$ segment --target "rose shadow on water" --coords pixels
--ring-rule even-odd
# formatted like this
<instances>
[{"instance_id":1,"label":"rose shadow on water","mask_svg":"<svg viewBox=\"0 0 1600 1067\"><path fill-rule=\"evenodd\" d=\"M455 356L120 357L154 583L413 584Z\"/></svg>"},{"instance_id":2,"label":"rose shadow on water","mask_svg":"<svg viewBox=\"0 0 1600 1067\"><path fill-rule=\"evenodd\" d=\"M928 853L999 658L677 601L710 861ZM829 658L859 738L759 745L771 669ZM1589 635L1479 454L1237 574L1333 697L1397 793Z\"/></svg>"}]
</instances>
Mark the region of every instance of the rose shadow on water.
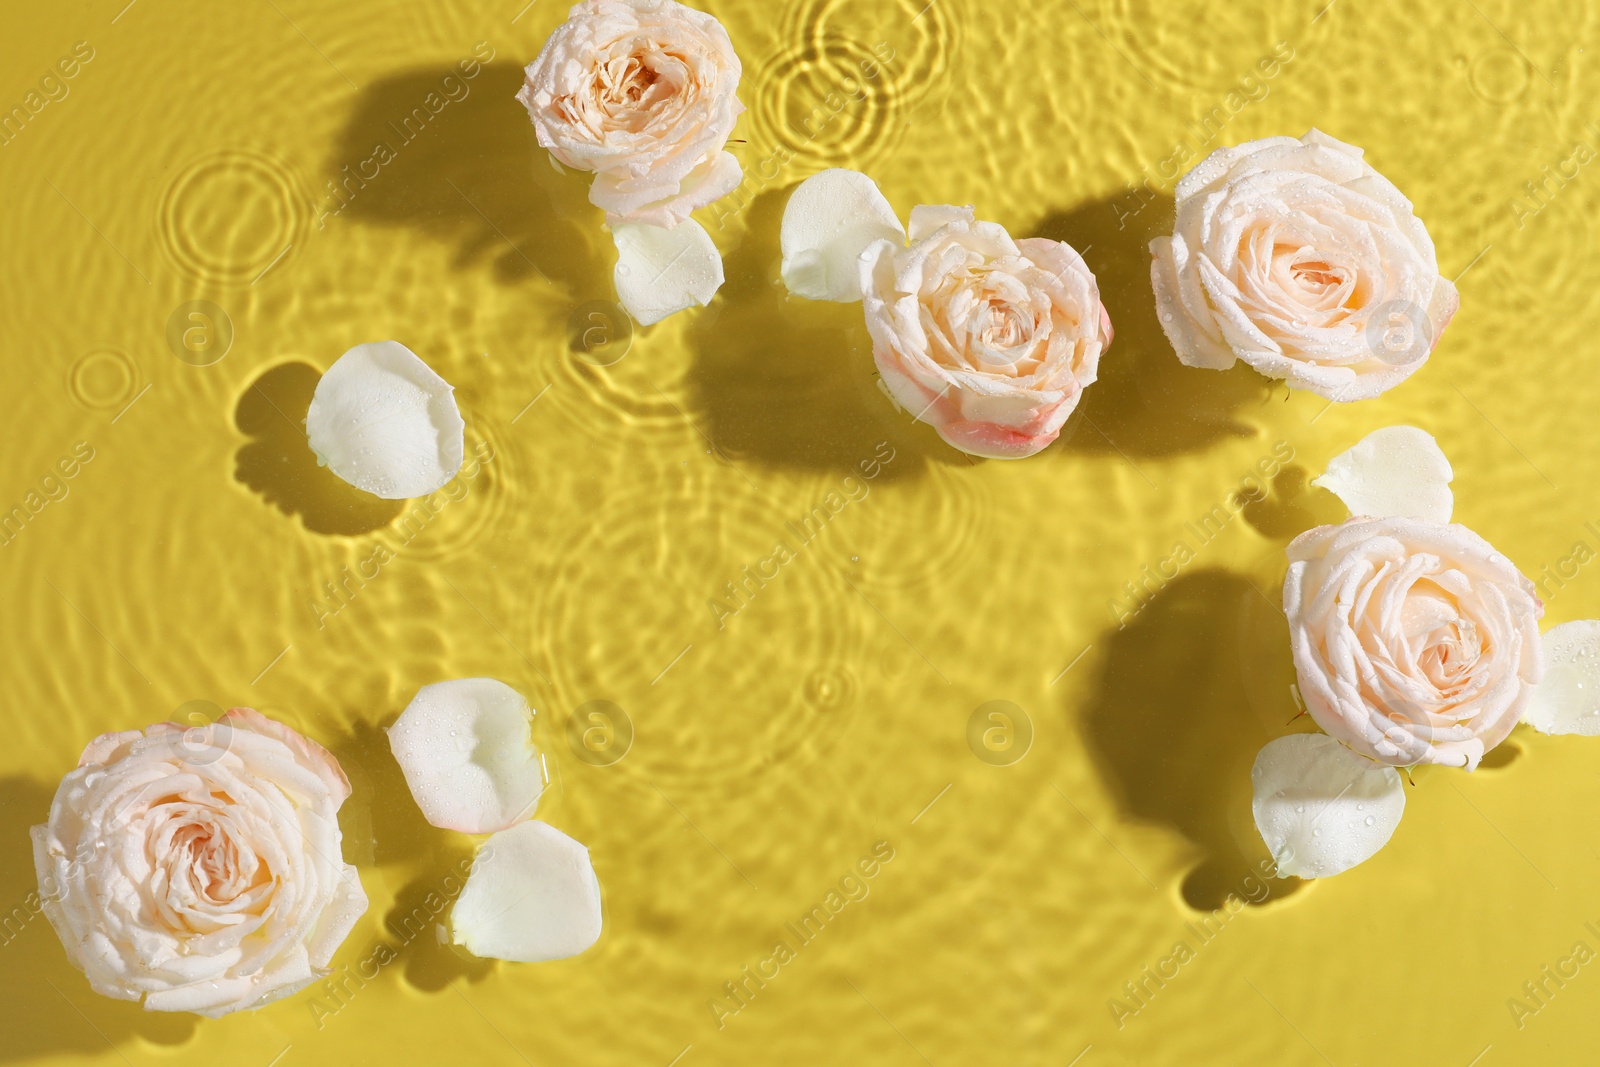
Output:
<instances>
[{"instance_id":1,"label":"rose shadow on water","mask_svg":"<svg viewBox=\"0 0 1600 1067\"><path fill-rule=\"evenodd\" d=\"M366 87L330 152L323 183L315 192L314 216L331 229L351 221L383 226L407 226L455 246L458 267L489 263L496 281L508 286L554 282L575 300L610 298L610 252L601 212L587 202L588 174L556 172L537 139L524 107L515 98L523 82L522 69L514 63L491 62L468 79L456 65L418 69L385 77Z\"/></svg>"},{"instance_id":2,"label":"rose shadow on water","mask_svg":"<svg viewBox=\"0 0 1600 1067\"><path fill-rule=\"evenodd\" d=\"M1098 377L1063 430L1060 450L1078 453L1166 456L1198 451L1227 438L1252 436L1254 430L1238 422L1237 412L1269 401L1275 384L1241 363L1226 372L1183 366L1164 333L1157 314L1151 280L1149 243L1156 237L1172 233L1174 198L1147 193L1143 203L1131 192L1046 216L1027 236L1067 242L1080 252L1095 274L1116 335L1101 361Z\"/></svg>"},{"instance_id":3,"label":"rose shadow on water","mask_svg":"<svg viewBox=\"0 0 1600 1067\"><path fill-rule=\"evenodd\" d=\"M175 1046L189 1041L199 1020L191 1015L147 1012L137 1003L106 998L92 991L83 975L71 965L48 919L38 911L37 885L29 827L46 822L54 788L23 777L0 778L0 994L1 1062L29 1062L49 1056L102 1056L108 1043L118 1047L136 1036L156 1045Z\"/></svg>"},{"instance_id":4,"label":"rose shadow on water","mask_svg":"<svg viewBox=\"0 0 1600 1067\"><path fill-rule=\"evenodd\" d=\"M1271 857L1256 831L1251 810L1251 768L1262 745L1291 731L1287 722L1296 713L1288 687L1294 676L1286 631L1278 649L1268 638L1281 630L1281 617L1244 576L1204 569L1175 579L1154 595L1122 629L1111 631L1104 669L1081 726L1091 754L1126 817L1175 830L1201 850L1201 860L1185 877L1180 892L1188 905L1205 912L1222 907L1231 895L1253 905L1287 896L1302 887L1300 879L1262 880L1259 865ZM1257 708L1261 691L1282 692L1283 726L1268 726Z\"/></svg>"},{"instance_id":5,"label":"rose shadow on water","mask_svg":"<svg viewBox=\"0 0 1600 1067\"><path fill-rule=\"evenodd\" d=\"M333 963L358 970L365 961L369 970L402 973L410 986L426 992L443 992L456 977L478 982L493 970L493 961L475 959L439 942L437 928L448 923L450 911L458 897L476 849L471 837L429 825L417 806L381 727L360 723L335 745L335 753L356 789L340 820L346 835L345 858L363 868L404 863L416 872L396 893L394 905L378 920L376 940L343 949ZM379 942L389 947L380 954Z\"/></svg>"},{"instance_id":6,"label":"rose shadow on water","mask_svg":"<svg viewBox=\"0 0 1600 1067\"><path fill-rule=\"evenodd\" d=\"M251 440L239 449L235 458L235 478L286 514L299 517L310 532L324 535L357 536L387 526L400 514L405 502L380 499L349 485L319 463L308 442L304 419L322 372L307 363L291 361L268 369L247 388L236 409L235 424Z\"/></svg>"},{"instance_id":7,"label":"rose shadow on water","mask_svg":"<svg viewBox=\"0 0 1600 1067\"><path fill-rule=\"evenodd\" d=\"M860 305L810 301L789 295L779 276L781 216L793 186L765 192L750 202L744 242L725 259L726 282L709 308L684 313L693 317L687 334L697 356L688 376L697 419L718 448L736 463L744 459L770 467L859 476L858 464L887 440L900 457L882 473L884 481L919 477L930 463L967 464L975 461L943 443L930 427L916 422L881 390ZM722 239L713 222L706 223L716 238Z\"/></svg>"}]
</instances>

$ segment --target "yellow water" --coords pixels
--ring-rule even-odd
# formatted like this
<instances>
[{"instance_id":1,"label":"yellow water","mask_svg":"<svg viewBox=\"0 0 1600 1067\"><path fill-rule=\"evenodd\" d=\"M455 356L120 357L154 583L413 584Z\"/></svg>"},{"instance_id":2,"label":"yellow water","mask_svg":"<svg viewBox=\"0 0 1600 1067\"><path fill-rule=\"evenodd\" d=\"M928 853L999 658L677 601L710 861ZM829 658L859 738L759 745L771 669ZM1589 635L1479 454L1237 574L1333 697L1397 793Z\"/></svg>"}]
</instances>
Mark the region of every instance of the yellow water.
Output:
<instances>
[{"instance_id":1,"label":"yellow water","mask_svg":"<svg viewBox=\"0 0 1600 1067\"><path fill-rule=\"evenodd\" d=\"M0 106L39 105L1 150L4 444L0 510L38 509L0 550L4 738L0 764L0 1061L47 1064L783 1064L1536 1065L1592 1063L1600 1025L1600 966L1555 983L1541 971L1600 941L1597 742L1518 734L1480 773L1419 773L1394 842L1368 864L1327 883L1257 891L1247 768L1296 713L1278 590L1287 539L1340 509L1306 478L1372 428L1408 421L1434 432L1457 467L1457 513L1543 584L1551 622L1600 616L1600 569L1571 562L1600 547L1600 457L1592 438L1600 259L1590 253L1600 176L1568 161L1599 144L1594 3L1113 0L707 0L745 58L744 199L701 214L727 258L729 280L714 304L624 339L605 335L611 250L580 178L549 166L514 95L520 69L566 12L560 0L87 2L8 5L0 54ZM263 1011L211 1023L94 996L27 901L34 877L25 834L89 737L211 707L250 704L334 748L355 784L344 827L373 906L338 956L336 979ZM1432 363L1384 399L1337 409L1251 375L1182 369L1155 324L1144 245L1170 221L1174 156L1314 125L1356 144L1417 203L1464 307ZM967 201L1016 233L1071 240L1098 273L1119 337L1060 444L1017 464L969 461L893 408L878 388L858 308L787 301L775 277L784 191L823 165L870 170L896 206ZM555 780L539 815L591 846L605 894L605 935L581 958L548 965L473 964L434 945L431 927L473 842L422 823L380 734L421 684L471 674L503 678L537 706ZM423 511L364 498L316 468L299 426L319 371L356 342L401 339L457 387L477 460ZM739 604L725 590L788 539L798 557ZM327 183L372 157L379 140L400 147L342 209ZM437 91L447 100L411 144L391 129ZM830 520L807 544L790 529L819 506ZM828 921L805 942L788 927L819 905ZM73 77L38 86L82 42ZM1218 506L1235 518L1203 536L1197 524Z\"/></svg>"}]
</instances>

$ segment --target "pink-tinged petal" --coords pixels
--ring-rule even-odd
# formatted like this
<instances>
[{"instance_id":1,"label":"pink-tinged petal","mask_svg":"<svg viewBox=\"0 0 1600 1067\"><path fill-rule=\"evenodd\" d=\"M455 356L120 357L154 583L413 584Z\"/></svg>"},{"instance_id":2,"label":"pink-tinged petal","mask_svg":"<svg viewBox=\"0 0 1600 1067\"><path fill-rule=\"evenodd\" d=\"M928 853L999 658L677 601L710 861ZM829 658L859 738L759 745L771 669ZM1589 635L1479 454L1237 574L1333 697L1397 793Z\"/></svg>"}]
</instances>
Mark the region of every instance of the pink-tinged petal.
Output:
<instances>
[{"instance_id":1,"label":"pink-tinged petal","mask_svg":"<svg viewBox=\"0 0 1600 1067\"><path fill-rule=\"evenodd\" d=\"M238 707L227 710L218 721L231 727L271 738L283 744L303 767L313 772L326 785L337 806L350 796L351 789L349 781L335 757L321 745L283 724L270 719L253 709Z\"/></svg>"}]
</instances>

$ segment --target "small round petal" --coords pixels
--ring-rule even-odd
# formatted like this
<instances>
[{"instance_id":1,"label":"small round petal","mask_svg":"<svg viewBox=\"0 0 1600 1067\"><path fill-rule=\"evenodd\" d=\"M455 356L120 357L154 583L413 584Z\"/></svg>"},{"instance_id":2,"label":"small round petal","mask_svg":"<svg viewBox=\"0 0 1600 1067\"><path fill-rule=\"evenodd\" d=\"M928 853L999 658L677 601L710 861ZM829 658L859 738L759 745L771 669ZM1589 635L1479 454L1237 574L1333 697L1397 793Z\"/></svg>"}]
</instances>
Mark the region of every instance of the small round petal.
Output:
<instances>
[{"instance_id":1,"label":"small round petal","mask_svg":"<svg viewBox=\"0 0 1600 1067\"><path fill-rule=\"evenodd\" d=\"M1398 826L1406 803L1399 773L1356 754L1324 734L1296 734L1273 740L1260 751L1252 770L1253 798L1252 808L1257 828L1275 859L1279 877L1296 876L1309 879L1339 874L1367 860L1387 843Z\"/></svg>"},{"instance_id":2,"label":"small round petal","mask_svg":"<svg viewBox=\"0 0 1600 1067\"><path fill-rule=\"evenodd\" d=\"M862 300L860 257L869 246L882 239L903 247L907 235L890 204L870 177L854 170L830 168L807 179L792 194L785 209L781 227L782 277L790 293L807 299L849 303Z\"/></svg>"},{"instance_id":3,"label":"small round petal","mask_svg":"<svg viewBox=\"0 0 1600 1067\"><path fill-rule=\"evenodd\" d=\"M613 276L620 303L640 325L651 325L687 308L708 304L725 280L722 258L706 230L691 218L670 229L644 224L621 223L612 225L613 238L620 256Z\"/></svg>"},{"instance_id":4,"label":"small round petal","mask_svg":"<svg viewBox=\"0 0 1600 1067\"><path fill-rule=\"evenodd\" d=\"M586 847L547 824L531 820L492 836L480 851L450 918L454 941L476 956L518 962L541 962L567 958L584 952L598 940L602 929L600 887Z\"/></svg>"},{"instance_id":5,"label":"small round petal","mask_svg":"<svg viewBox=\"0 0 1600 1067\"><path fill-rule=\"evenodd\" d=\"M1350 509L1353 515L1377 518L1411 518L1443 524L1450 522L1453 510L1452 467L1432 435L1416 427L1400 425L1378 429L1348 451L1330 460L1326 473L1311 483L1335 493Z\"/></svg>"},{"instance_id":6,"label":"small round petal","mask_svg":"<svg viewBox=\"0 0 1600 1067\"><path fill-rule=\"evenodd\" d=\"M391 340L356 346L341 356L318 382L306 419L310 447L332 472L358 488L384 499L405 499L426 495L443 487L457 474L464 460L464 424L453 394L453 388L405 346Z\"/></svg>"},{"instance_id":7,"label":"small round petal","mask_svg":"<svg viewBox=\"0 0 1600 1067\"><path fill-rule=\"evenodd\" d=\"M1524 720L1542 733L1600 736L1600 621L1589 620L1569 623L1554 627L1542 635L1546 664L1545 678L1534 690Z\"/></svg>"},{"instance_id":8,"label":"small round petal","mask_svg":"<svg viewBox=\"0 0 1600 1067\"><path fill-rule=\"evenodd\" d=\"M492 833L512 826L533 814L545 784L544 765L532 741L531 711L525 699L513 689L494 679L477 678L443 682L423 687L388 732L392 752L423 815L433 826L473 834Z\"/></svg>"}]
</instances>

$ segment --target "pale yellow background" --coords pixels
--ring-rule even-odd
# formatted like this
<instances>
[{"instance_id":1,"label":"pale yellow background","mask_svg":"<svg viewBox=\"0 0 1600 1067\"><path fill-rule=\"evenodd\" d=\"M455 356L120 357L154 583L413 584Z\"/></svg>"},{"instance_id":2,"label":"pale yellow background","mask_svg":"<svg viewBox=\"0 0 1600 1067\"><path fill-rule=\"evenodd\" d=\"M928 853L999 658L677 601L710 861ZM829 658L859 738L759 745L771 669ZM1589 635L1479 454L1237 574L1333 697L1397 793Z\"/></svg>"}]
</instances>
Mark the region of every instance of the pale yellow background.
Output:
<instances>
[{"instance_id":1,"label":"pale yellow background","mask_svg":"<svg viewBox=\"0 0 1600 1067\"><path fill-rule=\"evenodd\" d=\"M344 825L373 906L336 961L352 970L388 944L399 957L376 976L216 1022L150 1015L93 994L39 918L0 942L0 1061L36 1064L734 1064L1563 1065L1595 1062L1600 962L1587 965L1519 1028L1507 1001L1600 929L1600 741L1518 734L1480 773L1419 773L1393 844L1359 870L1243 908L1204 947L1188 925L1238 892L1260 851L1248 815L1248 765L1297 712L1278 591L1287 539L1340 509L1305 479L1371 429L1403 420L1434 432L1457 467L1457 513L1544 585L1551 622L1600 616L1600 565L1550 579L1578 542L1600 551L1600 451L1595 445L1599 174L1584 166L1531 202L1524 187L1597 145L1596 4L1552 0L1179 2L1150 0L707 0L744 57L746 205L701 213L727 257L729 281L714 305L637 334L622 361L601 370L577 357L567 334L575 308L610 296L610 245L580 177L552 170L513 94L563 3L99 0L8 4L0 20L0 107L11 108L80 40L95 56L0 154L3 434L0 510L20 504L81 441L95 456L0 554L0 912L25 906L33 877L26 836L89 737L191 712L190 701L253 705L331 746L356 784ZM1427 368L1383 399L1337 410L1251 375L1182 369L1156 327L1143 246L1169 222L1176 150L1315 127L1356 144L1413 199L1462 295L1462 312ZM895 206L969 201L1016 233L1071 240L1099 274L1119 338L1062 442L1026 463L968 462L880 394L857 309L789 302L775 283L783 191L826 164L869 169ZM423 683L484 673L519 687L536 704L555 779L539 815L588 844L605 891L605 936L582 958L546 966L473 965L405 932L403 916L430 905L473 842L426 827L409 801L380 733ZM401 339L457 386L472 442L494 456L408 536L393 507L364 500L316 470L297 427L317 374L353 343ZM718 1020L710 1004L882 840L895 857L741 1012ZM330 176L359 160L482 42L496 57L338 216L320 220ZM857 498L722 630L708 602L833 492ZM1123 631L1111 602L1166 561L1203 514L1248 505ZM580 762L565 737L573 709L600 698L627 709L638 740L614 767ZM194 367L168 346L168 319L192 299L225 308L235 336L221 361ZM1013 767L981 761L968 742L968 717L992 699L1024 709L1035 739ZM1119 1028L1110 1003L1182 941L1196 956ZM335 614L314 605L382 546L397 554ZM1295 457L1264 494L1236 499L1277 446ZM896 457L870 484L847 480L882 441ZM794 131L836 89L837 118Z\"/></svg>"}]
</instances>

